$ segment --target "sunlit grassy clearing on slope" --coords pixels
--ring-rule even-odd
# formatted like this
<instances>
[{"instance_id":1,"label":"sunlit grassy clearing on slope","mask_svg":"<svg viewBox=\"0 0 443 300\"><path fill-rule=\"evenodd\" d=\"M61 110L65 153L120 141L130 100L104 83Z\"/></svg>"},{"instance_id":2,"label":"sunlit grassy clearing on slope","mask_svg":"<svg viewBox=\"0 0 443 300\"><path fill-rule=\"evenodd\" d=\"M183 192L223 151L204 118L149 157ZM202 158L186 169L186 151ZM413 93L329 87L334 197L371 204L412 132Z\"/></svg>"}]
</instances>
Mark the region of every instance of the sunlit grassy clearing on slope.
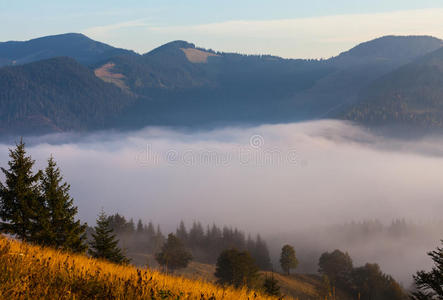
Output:
<instances>
[{"instance_id":1,"label":"sunlit grassy clearing on slope","mask_svg":"<svg viewBox=\"0 0 443 300\"><path fill-rule=\"evenodd\" d=\"M51 249L34 246L1 237L0 242L0 299L240 299L277 299L259 294L260 293L243 289L223 288L204 281L195 281L179 277L167 275L146 269L138 269L132 266L123 266L114 264L80 255L69 254Z\"/></svg>"}]
</instances>

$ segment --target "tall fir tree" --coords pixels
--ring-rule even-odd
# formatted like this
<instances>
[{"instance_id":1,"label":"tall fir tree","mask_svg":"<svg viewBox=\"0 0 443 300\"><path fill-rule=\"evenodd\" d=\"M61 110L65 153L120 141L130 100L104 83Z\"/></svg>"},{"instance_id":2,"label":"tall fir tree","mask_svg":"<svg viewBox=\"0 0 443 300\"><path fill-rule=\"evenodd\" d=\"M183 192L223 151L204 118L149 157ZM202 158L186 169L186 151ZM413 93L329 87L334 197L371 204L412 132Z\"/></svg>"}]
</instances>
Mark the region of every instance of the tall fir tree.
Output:
<instances>
[{"instance_id":1,"label":"tall fir tree","mask_svg":"<svg viewBox=\"0 0 443 300\"><path fill-rule=\"evenodd\" d=\"M138 235L142 235L144 232L144 225L141 219L139 219L137 223L136 232Z\"/></svg>"},{"instance_id":2,"label":"tall fir tree","mask_svg":"<svg viewBox=\"0 0 443 300\"><path fill-rule=\"evenodd\" d=\"M129 260L123 255L122 251L118 246L118 242L112 228L110 227L109 220L105 213L102 211L99 215L97 219L97 224L94 228L94 232L92 234L92 240L90 243L90 247L89 252L92 257L96 258L100 258L108 260L112 262L123 264L129 263Z\"/></svg>"},{"instance_id":3,"label":"tall fir tree","mask_svg":"<svg viewBox=\"0 0 443 300\"><path fill-rule=\"evenodd\" d=\"M155 253L156 249L156 243L155 245L156 239L156 234L154 225L151 220L147 225L146 230L146 236L145 238L147 242L147 249L149 253Z\"/></svg>"},{"instance_id":4,"label":"tall fir tree","mask_svg":"<svg viewBox=\"0 0 443 300\"><path fill-rule=\"evenodd\" d=\"M154 253L158 252L160 250L164 243L165 242L165 238L161 231L160 225L157 225L157 230L154 237L154 241L153 245Z\"/></svg>"},{"instance_id":5,"label":"tall fir tree","mask_svg":"<svg viewBox=\"0 0 443 300\"><path fill-rule=\"evenodd\" d=\"M150 221L147 226L146 231L146 233L150 239L153 239L154 238L156 233L155 230L154 224Z\"/></svg>"},{"instance_id":6,"label":"tall fir tree","mask_svg":"<svg viewBox=\"0 0 443 300\"><path fill-rule=\"evenodd\" d=\"M179 227L176 230L176 234L177 238L178 238L186 245L188 245L188 233L185 225L183 221L180 221Z\"/></svg>"},{"instance_id":7,"label":"tall fir tree","mask_svg":"<svg viewBox=\"0 0 443 300\"><path fill-rule=\"evenodd\" d=\"M270 270L272 269L272 265L268 248L266 242L262 239L260 235L257 235L256 240L254 243L252 240L252 242L248 240L247 244L247 248L256 262L260 270Z\"/></svg>"},{"instance_id":8,"label":"tall fir tree","mask_svg":"<svg viewBox=\"0 0 443 300\"><path fill-rule=\"evenodd\" d=\"M5 184L0 182L0 231L6 233L11 234L23 240L34 242L34 238L37 232L41 230L39 218L42 218L44 210L44 204L39 192L38 182L41 176L41 171L34 173L32 169L35 162L30 156L27 156L23 140L16 144L15 149L9 149L10 160L8 163L9 169L1 168L5 176Z\"/></svg>"},{"instance_id":9,"label":"tall fir tree","mask_svg":"<svg viewBox=\"0 0 443 300\"><path fill-rule=\"evenodd\" d=\"M78 210L73 204L73 198L69 195L70 185L63 181L61 172L52 156L48 160L48 164L42 177L41 184L41 192L46 207L44 220L43 229L38 236L41 244L63 249L70 250L76 252L84 252L87 248L85 241L86 237L85 232L87 225L81 224L79 220L75 220Z\"/></svg>"},{"instance_id":10,"label":"tall fir tree","mask_svg":"<svg viewBox=\"0 0 443 300\"><path fill-rule=\"evenodd\" d=\"M204 230L202 224L199 222L194 222L190 230L189 229L188 240L188 244L194 248L202 247L204 243Z\"/></svg>"}]
</instances>

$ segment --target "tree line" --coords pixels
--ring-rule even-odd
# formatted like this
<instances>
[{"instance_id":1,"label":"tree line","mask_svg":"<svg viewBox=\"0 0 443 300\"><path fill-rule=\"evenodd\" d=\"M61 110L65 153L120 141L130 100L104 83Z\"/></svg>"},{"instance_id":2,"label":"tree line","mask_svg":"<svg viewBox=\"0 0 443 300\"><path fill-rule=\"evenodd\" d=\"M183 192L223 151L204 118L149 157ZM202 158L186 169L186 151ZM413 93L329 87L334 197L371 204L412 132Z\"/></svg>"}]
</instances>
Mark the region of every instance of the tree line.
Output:
<instances>
[{"instance_id":1,"label":"tree line","mask_svg":"<svg viewBox=\"0 0 443 300\"><path fill-rule=\"evenodd\" d=\"M214 224L205 228L201 223L197 221L193 222L192 226L188 229L182 220L175 231L175 235L191 253L195 261L210 264L215 264L219 255L223 250L231 248L249 251L251 255L261 270L272 270L272 265L268 248L266 243L259 234L254 239L249 235L247 236L239 229L226 226L221 227ZM151 222L145 223L140 219L136 222L132 219L127 220L124 216L117 213L108 217L109 225L116 234L120 242L120 246L128 252L140 252L149 254L153 254L157 253L166 240L159 225L156 225Z\"/></svg>"}]
</instances>

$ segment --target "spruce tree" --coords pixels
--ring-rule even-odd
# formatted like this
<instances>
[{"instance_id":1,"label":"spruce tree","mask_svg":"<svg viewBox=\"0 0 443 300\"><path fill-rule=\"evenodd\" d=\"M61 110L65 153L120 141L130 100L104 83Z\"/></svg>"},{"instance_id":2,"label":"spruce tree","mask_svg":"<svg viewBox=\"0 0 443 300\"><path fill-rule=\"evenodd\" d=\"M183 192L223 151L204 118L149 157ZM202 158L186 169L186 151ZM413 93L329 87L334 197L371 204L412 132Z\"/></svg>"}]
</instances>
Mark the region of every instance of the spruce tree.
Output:
<instances>
[{"instance_id":1,"label":"spruce tree","mask_svg":"<svg viewBox=\"0 0 443 300\"><path fill-rule=\"evenodd\" d=\"M218 283L223 285L226 284L232 285L238 288L244 286L251 288L256 286L259 275L258 272L258 267L248 251L239 251L235 249L229 249L222 251L217 260L215 276L218 280Z\"/></svg>"},{"instance_id":2,"label":"spruce tree","mask_svg":"<svg viewBox=\"0 0 443 300\"><path fill-rule=\"evenodd\" d=\"M183 221L181 221L179 226L176 231L176 235L186 246L188 243L188 233L185 225Z\"/></svg>"},{"instance_id":3,"label":"spruce tree","mask_svg":"<svg viewBox=\"0 0 443 300\"><path fill-rule=\"evenodd\" d=\"M155 230L154 225L151 220L148 224L146 231L146 233L150 239L153 239L154 238L156 233Z\"/></svg>"},{"instance_id":4,"label":"spruce tree","mask_svg":"<svg viewBox=\"0 0 443 300\"><path fill-rule=\"evenodd\" d=\"M53 247L70 250L76 252L84 252L87 248L85 241L86 237L85 232L86 228L86 224L81 224L79 220L74 220L78 210L73 204L73 200L69 194L70 185L63 181L63 177L52 156L48 160L48 164L43 175L41 182L41 192L46 206L45 217L46 222L43 224L43 230L39 235L40 243Z\"/></svg>"},{"instance_id":5,"label":"spruce tree","mask_svg":"<svg viewBox=\"0 0 443 300\"><path fill-rule=\"evenodd\" d=\"M193 225L189 231L188 238L188 245L192 248L198 248L203 246L204 240L204 231L203 227L200 222L194 222Z\"/></svg>"},{"instance_id":6,"label":"spruce tree","mask_svg":"<svg viewBox=\"0 0 443 300\"><path fill-rule=\"evenodd\" d=\"M257 235L257 236L256 240L252 249L248 249L256 262L260 270L270 270L272 269L272 265L268 248L266 242L262 239L260 235Z\"/></svg>"},{"instance_id":7,"label":"spruce tree","mask_svg":"<svg viewBox=\"0 0 443 300\"><path fill-rule=\"evenodd\" d=\"M102 210L97 219L97 224L94 228L94 232L92 234L92 240L90 244L89 254L95 258L100 258L108 260L112 262L124 264L130 261L123 255L122 251L118 246L118 242L112 228L110 226L108 218Z\"/></svg>"},{"instance_id":8,"label":"spruce tree","mask_svg":"<svg viewBox=\"0 0 443 300\"><path fill-rule=\"evenodd\" d=\"M137 223L137 225L134 240L133 238L132 248L133 248L138 251L145 251L148 247L148 241L145 234L145 227L146 227L143 223L141 219L139 219Z\"/></svg>"},{"instance_id":9,"label":"spruce tree","mask_svg":"<svg viewBox=\"0 0 443 300\"><path fill-rule=\"evenodd\" d=\"M139 219L137 223L136 232L136 234L141 235L144 233L144 227L143 223L141 219Z\"/></svg>"},{"instance_id":10,"label":"spruce tree","mask_svg":"<svg viewBox=\"0 0 443 300\"><path fill-rule=\"evenodd\" d=\"M428 253L434 263L433 269L428 272L422 271L417 272L414 276L414 280L417 288L417 292L413 293L412 299L422 300L420 299L443 299L443 247L436 247L437 249ZM443 246L443 239L441 242Z\"/></svg>"},{"instance_id":11,"label":"spruce tree","mask_svg":"<svg viewBox=\"0 0 443 300\"><path fill-rule=\"evenodd\" d=\"M31 157L26 155L25 145L22 139L14 149L9 149L10 160L8 163L9 169L1 168L5 176L5 184L0 182L0 231L6 233L11 234L23 240L32 242L37 232L41 230L39 218L43 217L44 208L43 201L39 194L38 181L41 176L41 170L34 174L32 170L35 162Z\"/></svg>"},{"instance_id":12,"label":"spruce tree","mask_svg":"<svg viewBox=\"0 0 443 300\"><path fill-rule=\"evenodd\" d=\"M154 237L153 244L154 253L159 251L164 243L165 242L165 238L161 231L160 225L157 225L157 230Z\"/></svg>"},{"instance_id":13,"label":"spruce tree","mask_svg":"<svg viewBox=\"0 0 443 300\"><path fill-rule=\"evenodd\" d=\"M158 263L165 268L166 271L174 271L174 270L187 267L187 266L192 259L191 253L187 250L183 244L175 235L171 233L162 247L161 252L157 253L155 257Z\"/></svg>"},{"instance_id":14,"label":"spruce tree","mask_svg":"<svg viewBox=\"0 0 443 300\"><path fill-rule=\"evenodd\" d=\"M156 239L156 235L155 228L152 222L153 221L150 221L146 229L147 251L148 250L149 253L155 253L156 249L156 244L155 246Z\"/></svg>"},{"instance_id":15,"label":"spruce tree","mask_svg":"<svg viewBox=\"0 0 443 300\"><path fill-rule=\"evenodd\" d=\"M278 284L278 279L277 281L274 277L274 274L272 273L270 277L268 276L266 276L263 286L265 293L271 296L275 296L279 297L281 296L280 287Z\"/></svg>"}]
</instances>

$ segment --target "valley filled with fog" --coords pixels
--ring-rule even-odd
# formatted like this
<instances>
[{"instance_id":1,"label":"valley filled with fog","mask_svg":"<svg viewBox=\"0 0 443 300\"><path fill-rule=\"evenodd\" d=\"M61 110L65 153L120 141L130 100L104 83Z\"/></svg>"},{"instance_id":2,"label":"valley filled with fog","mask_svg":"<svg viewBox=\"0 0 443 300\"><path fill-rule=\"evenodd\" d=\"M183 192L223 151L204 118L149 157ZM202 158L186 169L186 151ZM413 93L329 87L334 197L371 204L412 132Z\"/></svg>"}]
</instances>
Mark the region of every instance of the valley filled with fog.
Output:
<instances>
[{"instance_id":1,"label":"valley filled with fog","mask_svg":"<svg viewBox=\"0 0 443 300\"><path fill-rule=\"evenodd\" d=\"M174 231L180 219L189 224L196 219L208 225L214 223L235 226L247 232L262 234L268 242L274 257L282 243L291 242L302 257L300 268L315 273L313 266L322 252L339 248L350 253L356 265L368 262L379 262L384 271L393 275L407 286L414 271L430 265L425 253L433 249L442 237L440 216L443 209L441 175L443 167L443 137L428 136L413 140L402 140L378 136L361 127L342 121L325 120L301 123L247 127L235 127L201 131L151 127L132 132L106 132L87 134L59 134L25 138L29 152L36 161L36 167L44 168L49 152L54 156L71 188L81 219L92 224L102 207L107 213L119 213L128 217L159 223L167 230ZM4 168L8 159L8 144L1 144L0 159ZM391 225L394 220L404 220L399 232ZM314 262L303 264L303 257Z\"/></svg>"}]
</instances>

